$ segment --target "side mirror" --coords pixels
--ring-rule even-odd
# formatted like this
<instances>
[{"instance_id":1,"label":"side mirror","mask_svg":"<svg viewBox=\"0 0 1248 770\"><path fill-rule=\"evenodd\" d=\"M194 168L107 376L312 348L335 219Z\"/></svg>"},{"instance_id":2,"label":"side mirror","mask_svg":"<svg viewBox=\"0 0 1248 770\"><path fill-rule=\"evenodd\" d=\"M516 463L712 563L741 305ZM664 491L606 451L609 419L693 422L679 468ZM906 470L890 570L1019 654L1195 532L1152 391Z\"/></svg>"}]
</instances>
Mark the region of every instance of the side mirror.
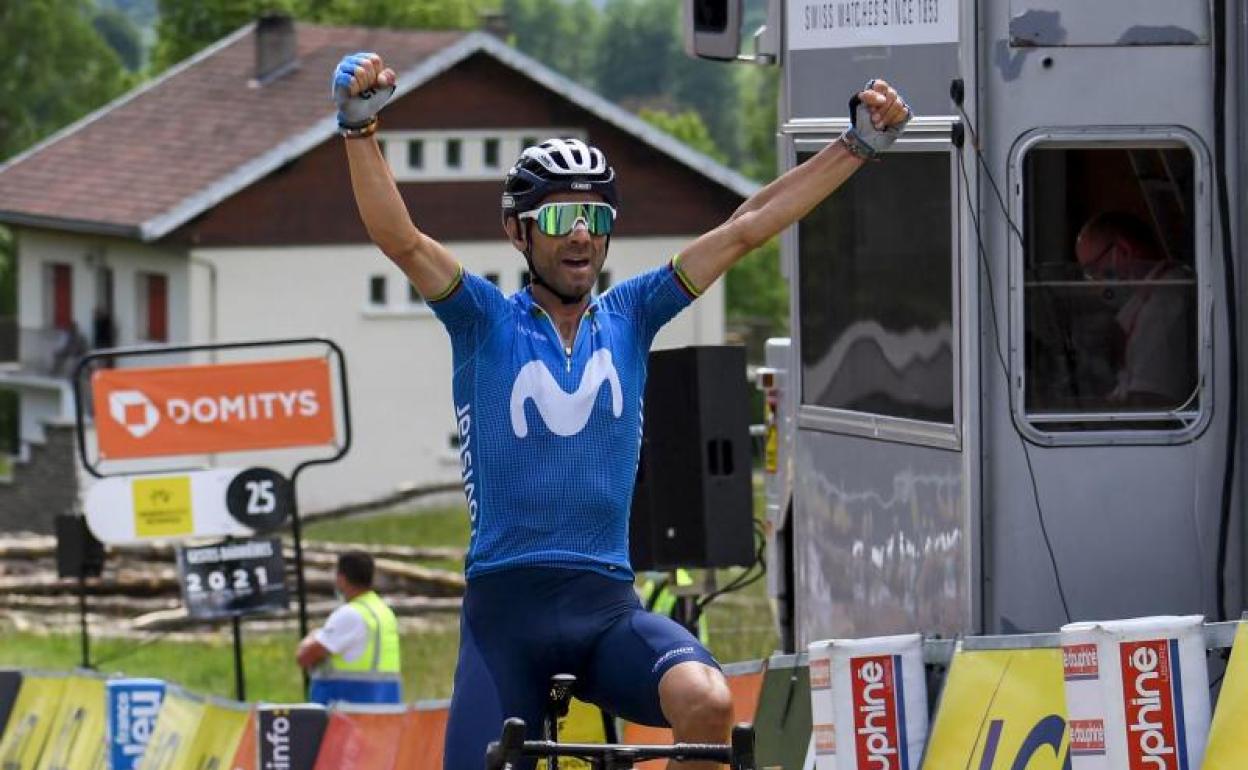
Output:
<instances>
[{"instance_id":1,"label":"side mirror","mask_svg":"<svg viewBox=\"0 0 1248 770\"><path fill-rule=\"evenodd\" d=\"M722 60L735 60L739 54L742 17L742 0L683 0L683 13L684 47L687 54L694 57Z\"/></svg>"}]
</instances>

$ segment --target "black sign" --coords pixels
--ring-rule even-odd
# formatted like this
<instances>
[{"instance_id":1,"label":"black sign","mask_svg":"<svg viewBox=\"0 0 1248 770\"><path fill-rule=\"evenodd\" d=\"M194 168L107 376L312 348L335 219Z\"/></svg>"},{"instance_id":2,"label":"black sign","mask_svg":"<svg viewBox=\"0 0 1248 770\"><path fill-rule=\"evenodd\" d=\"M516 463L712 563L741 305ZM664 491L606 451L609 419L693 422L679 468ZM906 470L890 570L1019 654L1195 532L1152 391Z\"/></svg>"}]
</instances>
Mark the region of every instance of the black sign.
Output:
<instances>
[{"instance_id":1,"label":"black sign","mask_svg":"<svg viewBox=\"0 0 1248 770\"><path fill-rule=\"evenodd\" d=\"M264 705L257 708L256 717L258 760L256 767L265 770L313 770L329 715L323 706L309 704L293 706Z\"/></svg>"},{"instance_id":2,"label":"black sign","mask_svg":"<svg viewBox=\"0 0 1248 770\"><path fill-rule=\"evenodd\" d=\"M257 467L243 470L231 481L226 494L226 506L232 517L240 523L258 533L271 532L282 525L292 508L292 494L290 482L275 470Z\"/></svg>"},{"instance_id":3,"label":"black sign","mask_svg":"<svg viewBox=\"0 0 1248 770\"><path fill-rule=\"evenodd\" d=\"M287 608L288 596L285 584L285 568L280 538L233 541L213 546L179 548L178 563L184 601L190 616L197 618L218 618Z\"/></svg>"},{"instance_id":4,"label":"black sign","mask_svg":"<svg viewBox=\"0 0 1248 770\"><path fill-rule=\"evenodd\" d=\"M7 722L12 709L15 704L22 680L22 674L19 670L0 670L0 736L4 735Z\"/></svg>"}]
</instances>

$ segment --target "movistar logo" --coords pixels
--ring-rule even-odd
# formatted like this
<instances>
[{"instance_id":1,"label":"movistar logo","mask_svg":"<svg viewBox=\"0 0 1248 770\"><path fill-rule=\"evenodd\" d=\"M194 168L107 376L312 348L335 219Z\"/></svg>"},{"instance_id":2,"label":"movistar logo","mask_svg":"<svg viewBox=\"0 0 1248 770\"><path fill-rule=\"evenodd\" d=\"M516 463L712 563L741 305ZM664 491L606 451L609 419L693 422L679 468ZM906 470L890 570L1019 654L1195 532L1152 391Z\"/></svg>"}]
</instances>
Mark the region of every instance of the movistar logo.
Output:
<instances>
[{"instance_id":1,"label":"movistar logo","mask_svg":"<svg viewBox=\"0 0 1248 770\"><path fill-rule=\"evenodd\" d=\"M513 431L518 438L525 438L529 431L525 410L525 402L531 399L543 421L551 432L568 438L583 430L588 421L598 394L604 383L610 386L612 414L619 419L623 410L623 396L618 374L613 364L610 351L602 347L592 355L586 367L577 390L571 393L564 391L544 364L539 361L532 361L522 367L518 373L511 393L510 412Z\"/></svg>"}]
</instances>

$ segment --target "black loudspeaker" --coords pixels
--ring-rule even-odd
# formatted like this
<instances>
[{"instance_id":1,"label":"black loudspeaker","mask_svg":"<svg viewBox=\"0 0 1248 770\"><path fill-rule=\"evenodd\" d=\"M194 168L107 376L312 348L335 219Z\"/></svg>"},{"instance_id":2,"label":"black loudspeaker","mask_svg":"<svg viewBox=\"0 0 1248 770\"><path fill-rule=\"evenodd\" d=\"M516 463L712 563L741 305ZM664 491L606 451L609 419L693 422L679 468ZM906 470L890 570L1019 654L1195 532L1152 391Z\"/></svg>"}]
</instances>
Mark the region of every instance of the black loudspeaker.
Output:
<instances>
[{"instance_id":1,"label":"black loudspeaker","mask_svg":"<svg viewBox=\"0 0 1248 770\"><path fill-rule=\"evenodd\" d=\"M59 577L97 577L101 574L104 562L104 546L87 528L85 517L70 514L56 516L55 523L57 569Z\"/></svg>"},{"instance_id":2,"label":"black loudspeaker","mask_svg":"<svg viewBox=\"0 0 1248 770\"><path fill-rule=\"evenodd\" d=\"M750 565L755 557L749 427L749 395L743 346L698 346L650 353L644 405L643 441L630 519L630 558L635 570L666 570L680 567L709 568Z\"/></svg>"}]
</instances>

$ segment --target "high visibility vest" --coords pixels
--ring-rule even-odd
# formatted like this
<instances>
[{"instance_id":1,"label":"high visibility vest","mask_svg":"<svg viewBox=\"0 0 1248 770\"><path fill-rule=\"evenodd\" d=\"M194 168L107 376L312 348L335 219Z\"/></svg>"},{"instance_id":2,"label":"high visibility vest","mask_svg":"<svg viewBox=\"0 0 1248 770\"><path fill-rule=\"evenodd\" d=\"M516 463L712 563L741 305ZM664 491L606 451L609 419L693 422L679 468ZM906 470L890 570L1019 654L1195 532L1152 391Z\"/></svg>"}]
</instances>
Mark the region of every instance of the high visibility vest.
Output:
<instances>
[{"instance_id":1,"label":"high visibility vest","mask_svg":"<svg viewBox=\"0 0 1248 770\"><path fill-rule=\"evenodd\" d=\"M362 617L368 629L368 635L363 653L353 661L349 661L339 654L332 655L322 676L326 678L341 679L400 680L400 646L397 621L393 612L374 591L367 591L353 598L349 603Z\"/></svg>"},{"instance_id":2,"label":"high visibility vest","mask_svg":"<svg viewBox=\"0 0 1248 770\"><path fill-rule=\"evenodd\" d=\"M692 632L694 621L686 616L688 607L670 587L670 578L665 577L659 580L647 579L642 585L640 591L640 599L647 610L671 618ZM696 636L703 645L709 644L709 628L706 614L697 609L695 604L696 626ZM693 578L687 570L678 568L675 572L675 581L677 586L684 587L693 585Z\"/></svg>"}]
</instances>

